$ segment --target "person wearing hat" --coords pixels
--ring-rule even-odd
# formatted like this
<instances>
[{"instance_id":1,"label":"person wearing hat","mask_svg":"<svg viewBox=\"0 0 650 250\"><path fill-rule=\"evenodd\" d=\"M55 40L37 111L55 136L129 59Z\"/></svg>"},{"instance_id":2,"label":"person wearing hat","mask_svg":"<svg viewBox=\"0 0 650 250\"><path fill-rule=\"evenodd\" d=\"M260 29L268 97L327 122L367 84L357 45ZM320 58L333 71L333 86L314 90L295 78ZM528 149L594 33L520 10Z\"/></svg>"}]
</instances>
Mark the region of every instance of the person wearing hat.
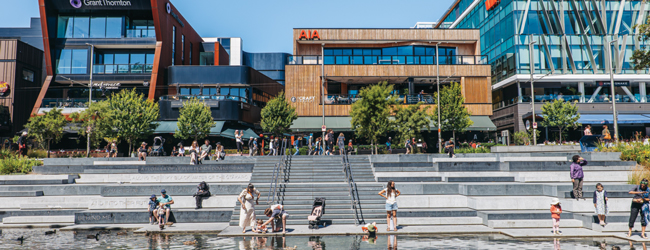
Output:
<instances>
[{"instance_id":1,"label":"person wearing hat","mask_svg":"<svg viewBox=\"0 0 650 250\"><path fill-rule=\"evenodd\" d=\"M174 201L172 197L166 194L166 190L162 188L161 193L161 198L160 196L157 200L159 204L159 206L163 207L165 211L165 222L168 222L171 210L171 204L174 204Z\"/></svg>"},{"instance_id":2,"label":"person wearing hat","mask_svg":"<svg viewBox=\"0 0 650 250\"><path fill-rule=\"evenodd\" d=\"M562 212L562 208L561 208L559 199L557 198L553 198L551 203L551 207L550 210L552 215L553 225L553 234L556 235L562 235L562 234L559 230L559 226L560 216Z\"/></svg>"},{"instance_id":3,"label":"person wearing hat","mask_svg":"<svg viewBox=\"0 0 650 250\"><path fill-rule=\"evenodd\" d=\"M158 217L156 209L158 205L158 203L157 198L155 194L152 194L149 201L148 205L149 219L151 225L153 225L156 220L154 220Z\"/></svg>"},{"instance_id":4,"label":"person wearing hat","mask_svg":"<svg viewBox=\"0 0 650 250\"><path fill-rule=\"evenodd\" d=\"M631 212L629 220L629 230L627 236L631 238L632 231L638 214L642 215L640 221L642 226L642 230L641 237L646 238L645 233L647 222L645 219L643 211L643 206L647 204L650 200L648 197L650 190L648 187L648 180L644 178L641 180L640 185L634 187L629 193L634 195L632 202L631 208Z\"/></svg>"},{"instance_id":5,"label":"person wearing hat","mask_svg":"<svg viewBox=\"0 0 650 250\"><path fill-rule=\"evenodd\" d=\"M25 131L23 131L17 142L18 144L19 155L26 156L27 154L27 144L26 146L27 141L27 137L28 133Z\"/></svg>"},{"instance_id":6,"label":"person wearing hat","mask_svg":"<svg viewBox=\"0 0 650 250\"><path fill-rule=\"evenodd\" d=\"M140 161L146 161L147 153L147 149L146 147L147 143L142 141L140 149L139 147L138 150L138 157Z\"/></svg>"}]
</instances>

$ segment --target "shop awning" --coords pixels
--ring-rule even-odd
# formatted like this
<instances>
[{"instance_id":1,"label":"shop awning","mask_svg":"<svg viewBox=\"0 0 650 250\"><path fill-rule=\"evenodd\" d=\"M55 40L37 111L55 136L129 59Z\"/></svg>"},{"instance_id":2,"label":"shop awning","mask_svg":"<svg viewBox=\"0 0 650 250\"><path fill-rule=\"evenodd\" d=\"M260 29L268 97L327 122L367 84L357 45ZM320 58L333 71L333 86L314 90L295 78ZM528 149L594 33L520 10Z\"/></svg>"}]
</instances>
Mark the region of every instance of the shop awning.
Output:
<instances>
[{"instance_id":1,"label":"shop awning","mask_svg":"<svg viewBox=\"0 0 650 250\"><path fill-rule=\"evenodd\" d=\"M158 121L159 126L154 130L154 134L162 134L171 133L171 134L175 133L176 129L178 128L177 125L177 121ZM215 121L215 126L210 129L210 135L220 135L222 130L225 123L224 121Z\"/></svg>"},{"instance_id":2,"label":"shop awning","mask_svg":"<svg viewBox=\"0 0 650 250\"><path fill-rule=\"evenodd\" d=\"M584 124L613 124L613 114L581 114L578 122ZM650 123L650 114L619 114L617 118L619 124L639 124Z\"/></svg>"},{"instance_id":3,"label":"shop awning","mask_svg":"<svg viewBox=\"0 0 650 250\"><path fill-rule=\"evenodd\" d=\"M253 130L249 128L249 129L244 130L244 132L242 138L242 139L246 140L250 138L251 137L255 138L259 138L259 134L258 136ZM236 129L230 129L230 128L223 131L222 132L220 136L227 138L235 139L234 133Z\"/></svg>"},{"instance_id":4,"label":"shop awning","mask_svg":"<svg viewBox=\"0 0 650 250\"><path fill-rule=\"evenodd\" d=\"M300 117L292 124L291 128L293 132L312 132L316 131L320 133L322 124L322 117ZM351 117L325 117L325 124L328 129L332 129L335 131L352 131L351 126ZM496 127L488 116L469 116L473 123L468 129L470 131L496 131ZM431 130L437 130L433 122L429 125Z\"/></svg>"},{"instance_id":5,"label":"shop awning","mask_svg":"<svg viewBox=\"0 0 650 250\"><path fill-rule=\"evenodd\" d=\"M320 132L322 124L322 117L300 117L294 121L290 128L291 128L293 132ZM339 132L344 131L352 131L351 126L351 117L347 116L343 117L325 117L325 124L328 129L332 129Z\"/></svg>"}]
</instances>

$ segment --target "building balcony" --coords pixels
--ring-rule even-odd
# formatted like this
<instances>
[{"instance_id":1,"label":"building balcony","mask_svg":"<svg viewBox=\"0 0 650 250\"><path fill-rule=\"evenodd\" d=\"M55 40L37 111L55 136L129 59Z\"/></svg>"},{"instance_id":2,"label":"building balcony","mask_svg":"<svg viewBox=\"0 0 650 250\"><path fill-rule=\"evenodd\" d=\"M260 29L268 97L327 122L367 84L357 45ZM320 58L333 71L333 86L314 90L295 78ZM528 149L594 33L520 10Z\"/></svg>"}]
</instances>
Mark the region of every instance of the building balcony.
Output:
<instances>
[{"instance_id":1,"label":"building balcony","mask_svg":"<svg viewBox=\"0 0 650 250\"><path fill-rule=\"evenodd\" d=\"M435 104L435 96L431 95L398 95L396 99L398 104L416 104L421 101L424 104ZM325 100L325 105L350 105L361 99L358 95L327 95L327 98Z\"/></svg>"},{"instance_id":2,"label":"building balcony","mask_svg":"<svg viewBox=\"0 0 650 250\"><path fill-rule=\"evenodd\" d=\"M555 100L563 100L569 102L573 102L581 104L598 103L611 103L611 95L604 95L583 95L585 96L577 95L535 95L535 103L539 103L542 104L546 102L551 102ZM626 95L615 95L616 103L647 103L648 100L650 100L650 95L643 96L636 93L633 97ZM493 109L498 109L510 106L515 104L522 103L531 103L531 96L520 96L522 97L517 97L506 100L493 104Z\"/></svg>"},{"instance_id":3,"label":"building balcony","mask_svg":"<svg viewBox=\"0 0 650 250\"><path fill-rule=\"evenodd\" d=\"M93 66L93 73L96 74L150 74L153 68L153 64L97 64Z\"/></svg>"},{"instance_id":4,"label":"building balcony","mask_svg":"<svg viewBox=\"0 0 650 250\"><path fill-rule=\"evenodd\" d=\"M327 65L436 65L436 56L325 56L324 64ZM487 65L488 63L487 56L481 55L477 56L473 55L456 55L452 56L439 56L438 60L440 65ZM318 56L291 55L287 59L287 65L319 65L323 63L323 56Z\"/></svg>"}]
</instances>

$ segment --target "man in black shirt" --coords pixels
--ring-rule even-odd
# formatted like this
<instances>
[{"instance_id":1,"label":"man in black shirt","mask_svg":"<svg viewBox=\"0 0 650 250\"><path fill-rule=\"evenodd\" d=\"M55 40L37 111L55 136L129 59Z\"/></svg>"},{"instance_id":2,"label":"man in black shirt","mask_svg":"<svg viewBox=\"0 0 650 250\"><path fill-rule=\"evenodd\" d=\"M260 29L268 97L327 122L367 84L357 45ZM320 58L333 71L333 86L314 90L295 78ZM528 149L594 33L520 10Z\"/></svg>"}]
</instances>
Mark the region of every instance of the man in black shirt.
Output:
<instances>
[{"instance_id":1,"label":"man in black shirt","mask_svg":"<svg viewBox=\"0 0 650 250\"><path fill-rule=\"evenodd\" d=\"M209 187L205 181L202 181L197 187L197 193L195 194L194 195L196 202L196 208L194 209L201 209L202 207L202 202L203 198L209 197L211 195L209 189Z\"/></svg>"},{"instance_id":2,"label":"man in black shirt","mask_svg":"<svg viewBox=\"0 0 650 250\"><path fill-rule=\"evenodd\" d=\"M641 214L641 218L642 232L641 236L644 238L648 238L645 235L645 231L647 223L644 218L642 208L644 204L649 202L648 195L649 190L648 187L648 180L644 178L641 180L640 185L635 187L629 191L629 194L634 194L634 197L632 201L630 218L629 221L629 226L628 237L631 237L632 229L636 220L638 214Z\"/></svg>"},{"instance_id":3,"label":"man in black shirt","mask_svg":"<svg viewBox=\"0 0 650 250\"><path fill-rule=\"evenodd\" d=\"M17 142L18 143L19 153L20 155L25 156L27 155L27 144L26 146L27 140L27 132L23 132L21 136L19 138Z\"/></svg>"},{"instance_id":4,"label":"man in black shirt","mask_svg":"<svg viewBox=\"0 0 650 250\"><path fill-rule=\"evenodd\" d=\"M449 138L451 139L449 141L445 143L445 151L448 152L450 158L454 158L455 157L454 150L455 146L454 143L453 138Z\"/></svg>"}]
</instances>

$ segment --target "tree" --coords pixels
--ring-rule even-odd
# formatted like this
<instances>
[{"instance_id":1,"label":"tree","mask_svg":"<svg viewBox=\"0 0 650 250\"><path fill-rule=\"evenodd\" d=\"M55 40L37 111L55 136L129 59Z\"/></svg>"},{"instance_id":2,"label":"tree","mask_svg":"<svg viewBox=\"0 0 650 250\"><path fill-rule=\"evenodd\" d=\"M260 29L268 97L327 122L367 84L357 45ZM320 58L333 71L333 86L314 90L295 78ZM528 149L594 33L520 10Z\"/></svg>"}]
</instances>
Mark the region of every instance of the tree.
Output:
<instances>
[{"instance_id":1,"label":"tree","mask_svg":"<svg viewBox=\"0 0 650 250\"><path fill-rule=\"evenodd\" d=\"M125 90L113 95L107 100L109 109L109 116L118 137L124 139L129 145L129 152L132 152L132 146L138 139L145 138L151 135L158 124L154 122L159 118L159 106L151 100L145 99L143 95L138 93L134 90Z\"/></svg>"},{"instance_id":2,"label":"tree","mask_svg":"<svg viewBox=\"0 0 650 250\"><path fill-rule=\"evenodd\" d=\"M210 108L204 102L194 98L190 99L190 100L183 102L183 106L180 110L180 112L174 137L182 139L186 139L192 137L196 140L207 137L210 133L210 129L215 126L215 125Z\"/></svg>"},{"instance_id":3,"label":"tree","mask_svg":"<svg viewBox=\"0 0 650 250\"><path fill-rule=\"evenodd\" d=\"M99 101L101 102L94 103L88 108L80 112L75 112L70 115L72 121L79 124L78 129L78 133L90 141L91 146L97 147L101 144L105 137L113 136L114 132L109 110L109 103L106 101ZM88 137L87 129L89 126L91 130L90 137Z\"/></svg>"},{"instance_id":4,"label":"tree","mask_svg":"<svg viewBox=\"0 0 650 250\"><path fill-rule=\"evenodd\" d=\"M559 140L560 138L560 144L562 141L562 134L565 129L570 128L576 128L582 124L577 122L581 116L578 112L578 107L576 104L572 104L563 100L555 100L552 102L548 102L541 107L542 111L542 116L544 119L541 123L542 126L555 126L559 128L560 132Z\"/></svg>"},{"instance_id":5,"label":"tree","mask_svg":"<svg viewBox=\"0 0 650 250\"><path fill-rule=\"evenodd\" d=\"M261 111L261 127L265 132L269 132L275 135L280 135L291 132L290 127L293 123L298 117L295 110L295 107L292 107L286 100L284 92L280 92L279 95L269 101L266 105Z\"/></svg>"},{"instance_id":6,"label":"tree","mask_svg":"<svg viewBox=\"0 0 650 250\"><path fill-rule=\"evenodd\" d=\"M647 47L644 49L638 49L633 52L631 59L633 62L635 69L640 70L650 68L650 51ZM650 16L646 21L646 23L635 27L639 30L639 35L638 37L639 41L643 41L646 42L650 40ZM642 4L645 4L646 0L644 0Z\"/></svg>"},{"instance_id":7,"label":"tree","mask_svg":"<svg viewBox=\"0 0 650 250\"><path fill-rule=\"evenodd\" d=\"M451 83L450 85L442 88L440 95L440 99L441 105L440 109L442 126L438 126L438 118L437 105L434 109L432 117L435 126L441 128L442 131L452 131L455 140L455 132L463 132L474 123L470 118L470 114L464 105L464 97L462 96L460 83ZM434 98L434 102L437 104L437 98ZM434 92L434 96L438 95Z\"/></svg>"},{"instance_id":8,"label":"tree","mask_svg":"<svg viewBox=\"0 0 650 250\"><path fill-rule=\"evenodd\" d=\"M357 137L366 138L371 141L371 146L374 145L375 155L377 152L378 138L391 130L391 123L389 119L391 108L395 103L395 97L390 95L393 90L393 86L386 83L388 82L381 82L378 84L360 89L360 99L352 104L350 112L352 129L354 130Z\"/></svg>"},{"instance_id":9,"label":"tree","mask_svg":"<svg viewBox=\"0 0 650 250\"><path fill-rule=\"evenodd\" d=\"M35 115L29 118L28 122L25 126L29 131L30 134L35 138L37 142L42 145L46 145L47 152L47 156L49 159L50 151L50 146L51 142L56 142L60 141L63 135L63 129L67 122L66 118L62 114L60 109L54 108L48 112L44 112L44 115Z\"/></svg>"},{"instance_id":10,"label":"tree","mask_svg":"<svg viewBox=\"0 0 650 250\"><path fill-rule=\"evenodd\" d=\"M394 110L395 116L395 120L393 121L393 125L397 132L397 138L399 143L403 143L408 139L416 137L419 137L421 131L424 127L428 130L430 123L428 112L429 107L421 108L422 102L418 102L418 103L414 105L402 106L397 106Z\"/></svg>"}]
</instances>

